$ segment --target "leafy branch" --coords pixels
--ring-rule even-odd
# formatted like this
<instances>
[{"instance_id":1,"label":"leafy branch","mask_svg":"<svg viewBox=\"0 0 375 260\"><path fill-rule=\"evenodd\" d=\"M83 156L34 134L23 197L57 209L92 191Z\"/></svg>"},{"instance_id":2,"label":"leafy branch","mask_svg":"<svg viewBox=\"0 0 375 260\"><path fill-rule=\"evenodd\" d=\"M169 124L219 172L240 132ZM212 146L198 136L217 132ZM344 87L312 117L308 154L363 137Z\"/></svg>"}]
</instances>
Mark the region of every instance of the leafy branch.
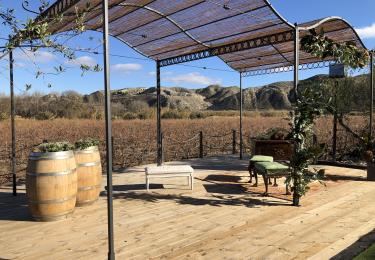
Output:
<instances>
[{"instance_id":1,"label":"leafy branch","mask_svg":"<svg viewBox=\"0 0 375 260\"><path fill-rule=\"evenodd\" d=\"M315 29L312 29L308 35L304 36L301 40L301 49L317 58L324 59L331 57L336 61L340 63L348 66L355 69L362 68L366 67L370 60L370 55L369 51L362 49L358 48L354 42L349 42L341 43L335 42L331 39L326 36L322 29L318 34Z\"/></svg>"},{"instance_id":2,"label":"leafy branch","mask_svg":"<svg viewBox=\"0 0 375 260\"><path fill-rule=\"evenodd\" d=\"M7 40L3 49L3 54L16 48L20 49L25 52L25 50L35 53L41 48L47 48L53 52L61 54L65 59L70 60L76 59L76 50L67 46L68 41L72 39L86 31L86 25L87 13L93 10L88 2L84 8L76 8L71 12L67 14L59 14L51 16L43 16L42 13L48 8L49 4L47 0L39 0L36 10L32 10L29 3L31 1L22 0L22 8L37 17L35 18L28 18L24 21L17 19L14 9L0 9L0 22L11 34ZM54 24L58 24L68 19L73 25L69 32L62 32L55 35L52 34L50 26ZM55 73L45 72L33 62L37 69L35 74L37 78L47 75L56 75L66 71L65 64L59 64L55 69ZM87 71L96 72L102 71L98 64L91 66L83 64L80 67L82 77ZM30 84L26 84L30 88Z\"/></svg>"}]
</instances>

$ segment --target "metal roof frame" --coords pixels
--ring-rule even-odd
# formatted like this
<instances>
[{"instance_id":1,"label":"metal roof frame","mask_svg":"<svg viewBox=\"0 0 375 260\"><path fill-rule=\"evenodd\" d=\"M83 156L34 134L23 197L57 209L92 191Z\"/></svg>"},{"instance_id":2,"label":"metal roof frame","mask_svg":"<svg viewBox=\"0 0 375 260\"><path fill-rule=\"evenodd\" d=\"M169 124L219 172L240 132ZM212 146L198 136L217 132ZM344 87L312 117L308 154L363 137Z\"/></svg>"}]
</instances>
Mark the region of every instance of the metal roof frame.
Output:
<instances>
[{"instance_id":1,"label":"metal roof frame","mask_svg":"<svg viewBox=\"0 0 375 260\"><path fill-rule=\"evenodd\" d=\"M122 0L109 0L109 9L114 8L113 16L109 15L109 24L114 23L141 10L146 10L158 17L144 21L138 25L142 28L147 28L154 23L164 20L173 25L174 29L178 29L158 37L151 37L151 39L138 41L135 45L125 35L131 33L141 38L148 39L147 33L138 35L134 33L139 27L135 26L114 33L110 30L109 34L118 39L142 55L159 62L161 67L217 56L233 69L246 76L258 75L291 71L290 66L293 66L293 58L289 57L293 52L293 36L296 26L290 23L280 15L268 0L238 0L233 2L238 3L242 2L257 3L244 11L231 9L230 2L222 4L223 9L235 11L230 15L217 18L204 23L185 28L172 16L210 2L214 5L222 5L218 0L193 0L185 1L182 9L177 8L168 13L156 9L158 2L163 4L163 0L134 0L126 2ZM252 13L263 9L268 12L270 18L278 19L263 26L236 31L236 28L221 36L212 38L208 40L202 40L195 36L191 31L224 22L237 17L248 20L247 14L256 20L261 19ZM54 33L60 30L67 30L72 20L72 8L80 5L81 10L86 10L83 4L94 3L87 10L89 15L88 22L97 20L101 13L100 0L59 0L49 7L41 16L46 17L64 13L68 15L62 24L57 26ZM324 28L326 24L337 22L339 28L327 31L332 34L342 30L342 40L346 42L349 38L355 41L360 48L366 48L353 27L345 20L339 17L333 16L298 25L298 29L301 35L306 34L310 29ZM191 40L191 44L184 44L171 50L167 48L160 51L151 51L145 52L143 48L155 43L160 43L161 40L177 36L184 35ZM301 64L300 69L308 69L328 66L334 62L332 58L324 60L315 59L311 56L300 60ZM270 47L267 54L258 56L259 63L254 61L254 56L248 57L240 54L246 51L256 51L260 47ZM281 50L275 45L284 43L289 44L289 51ZM98 23L88 28L90 30L99 30L102 26ZM234 37L238 37L246 35L245 39L230 41ZM222 40L224 44L211 44ZM118 8L133 8L127 11ZM178 55L169 55L173 52ZM241 57L240 60L234 56ZM266 34L261 33L266 30ZM198 46L198 50L193 49ZM164 6L159 9L167 8ZM178 5L180 1L175 3Z\"/></svg>"}]
</instances>

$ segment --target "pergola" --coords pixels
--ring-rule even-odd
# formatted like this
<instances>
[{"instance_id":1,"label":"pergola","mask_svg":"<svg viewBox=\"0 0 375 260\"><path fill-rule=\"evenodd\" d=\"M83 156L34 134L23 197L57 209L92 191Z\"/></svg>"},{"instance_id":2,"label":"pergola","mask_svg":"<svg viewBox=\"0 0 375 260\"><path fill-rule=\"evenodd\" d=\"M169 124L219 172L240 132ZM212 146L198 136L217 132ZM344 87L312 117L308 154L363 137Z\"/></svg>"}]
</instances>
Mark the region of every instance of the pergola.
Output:
<instances>
[{"instance_id":1,"label":"pergola","mask_svg":"<svg viewBox=\"0 0 375 260\"><path fill-rule=\"evenodd\" d=\"M294 91L298 86L300 69L310 69L329 66L335 62L332 56L322 60L300 50L299 40L312 29L323 30L325 35L336 42L354 42L358 48L365 49L365 46L351 25L340 17L331 17L299 24L292 24L285 20L271 5L268 0L93 0L58 0L45 11L41 16L45 18L63 14L61 22L49 25L49 33L56 34L71 30L75 25L74 15L77 11L87 12L84 18L87 30L102 31L104 55L106 145L106 159L107 181L109 258L114 260L112 181L112 162L110 90L109 53L109 36L113 36L143 55L155 61L156 65L157 113L157 164L162 164L161 94L160 73L161 67L217 56L240 75L240 157L243 153L242 122L242 106L243 102L242 77L289 71L294 71ZM10 59L11 91L13 88L13 59L11 55ZM12 130L13 149L12 160L15 164L15 134ZM373 97L373 80L371 80L371 110ZM12 105L12 125L14 130L14 105ZM13 167L14 190L15 188L15 171ZM369 121L372 129L372 112ZM373 64L373 55L371 55L371 64ZM373 76L373 65L370 72Z\"/></svg>"}]
</instances>

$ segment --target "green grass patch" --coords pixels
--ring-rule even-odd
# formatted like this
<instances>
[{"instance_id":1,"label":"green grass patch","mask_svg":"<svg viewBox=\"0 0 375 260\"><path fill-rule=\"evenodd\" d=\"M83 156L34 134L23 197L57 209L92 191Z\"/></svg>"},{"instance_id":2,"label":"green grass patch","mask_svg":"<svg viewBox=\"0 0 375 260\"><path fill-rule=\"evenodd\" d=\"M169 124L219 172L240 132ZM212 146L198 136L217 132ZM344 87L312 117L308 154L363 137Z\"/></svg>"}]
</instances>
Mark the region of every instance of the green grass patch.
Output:
<instances>
[{"instance_id":1,"label":"green grass patch","mask_svg":"<svg viewBox=\"0 0 375 260\"><path fill-rule=\"evenodd\" d=\"M375 244L374 244L371 246L366 250L359 255L354 258L354 260L371 260L375 259Z\"/></svg>"}]
</instances>

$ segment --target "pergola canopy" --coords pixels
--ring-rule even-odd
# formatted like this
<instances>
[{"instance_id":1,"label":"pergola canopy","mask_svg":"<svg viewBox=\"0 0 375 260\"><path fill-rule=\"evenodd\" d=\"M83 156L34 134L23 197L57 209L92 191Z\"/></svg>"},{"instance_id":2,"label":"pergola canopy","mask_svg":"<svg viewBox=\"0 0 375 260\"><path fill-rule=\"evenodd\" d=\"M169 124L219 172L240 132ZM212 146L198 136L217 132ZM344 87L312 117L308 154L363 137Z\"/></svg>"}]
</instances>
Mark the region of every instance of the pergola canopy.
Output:
<instances>
[{"instance_id":1,"label":"pergola canopy","mask_svg":"<svg viewBox=\"0 0 375 260\"><path fill-rule=\"evenodd\" d=\"M240 72L255 73L269 73L292 70L294 55L294 46L293 42L294 26L281 17L267 0L178 0L174 1L164 0L109 0L109 33L143 55L151 59L160 61L162 66L164 66L208 57L218 56L233 69ZM50 16L64 14L62 22L54 24L49 28L51 33L56 33L68 31L74 28L76 10L86 11L85 22L87 29L100 31L102 27L101 11L101 0L58 0L42 16ZM328 37L337 42L354 42L360 48L366 48L351 25L339 17L332 17L300 24L300 38L307 34L309 29L315 28L319 31L323 30ZM330 64L326 63L316 64L322 61L300 50L300 60L301 68L315 67ZM326 61L333 60L329 56Z\"/></svg>"},{"instance_id":2,"label":"pergola canopy","mask_svg":"<svg viewBox=\"0 0 375 260\"><path fill-rule=\"evenodd\" d=\"M109 0L109 31L111 35L122 41L141 54L154 60L160 61L161 66L165 66L213 56L218 56L233 69L240 72L255 73L270 73L290 70L293 66L294 54L294 36L295 27L280 16L267 0L127 0ZM42 16L64 15L63 21L49 27L50 33L56 33L68 31L74 28L76 10L86 11L85 22L87 29L100 31L102 27L101 0L58 0ZM306 36L309 29L315 28L319 32L322 28L328 37L337 42L353 42L360 48L366 48L351 25L337 16L300 24L300 37ZM302 67L316 67L321 60L300 50L300 63ZM328 57L327 62L333 59Z\"/></svg>"}]
</instances>

